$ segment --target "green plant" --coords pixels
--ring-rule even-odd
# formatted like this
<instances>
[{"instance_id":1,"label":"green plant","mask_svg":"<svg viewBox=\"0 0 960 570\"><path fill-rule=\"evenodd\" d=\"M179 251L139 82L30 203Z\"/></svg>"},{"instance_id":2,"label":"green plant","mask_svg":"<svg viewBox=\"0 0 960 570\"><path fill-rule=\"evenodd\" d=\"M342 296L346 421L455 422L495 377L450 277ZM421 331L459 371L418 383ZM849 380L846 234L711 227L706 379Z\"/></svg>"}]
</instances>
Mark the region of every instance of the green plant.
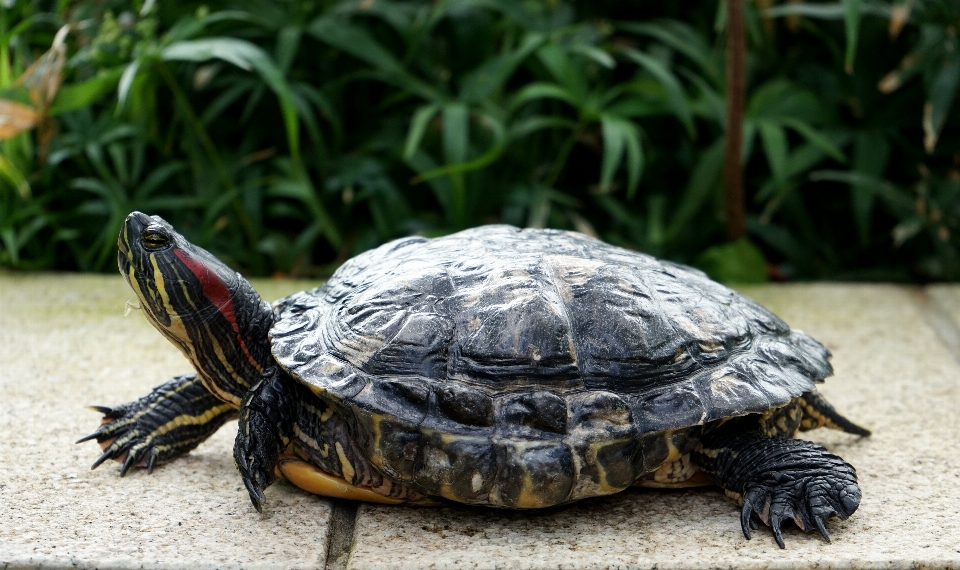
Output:
<instances>
[{"instance_id":1,"label":"green plant","mask_svg":"<svg viewBox=\"0 0 960 570\"><path fill-rule=\"evenodd\" d=\"M14 268L110 269L115 225L131 208L165 216L189 237L249 274L324 274L356 252L413 232L436 235L491 221L575 229L685 263L752 260L750 275L783 278L953 279L949 252L932 220L910 239L900 239L914 222L875 191L878 179L909 200L921 182L940 189L950 179L959 140L950 127L957 114L951 94L956 1L746 4L746 109L743 156L749 247L725 247L722 169L725 130L724 13L719 2L662 6L492 0L359 0L216 2L204 5L80 1L44 12L36 0L18 0L0 18L0 115L5 101L28 107L29 120L0 140L0 265ZM33 101L25 71L46 56L60 85L51 99ZM939 212L951 211L952 193L932 190ZM63 55L51 49L59 29Z\"/></svg>"}]
</instances>

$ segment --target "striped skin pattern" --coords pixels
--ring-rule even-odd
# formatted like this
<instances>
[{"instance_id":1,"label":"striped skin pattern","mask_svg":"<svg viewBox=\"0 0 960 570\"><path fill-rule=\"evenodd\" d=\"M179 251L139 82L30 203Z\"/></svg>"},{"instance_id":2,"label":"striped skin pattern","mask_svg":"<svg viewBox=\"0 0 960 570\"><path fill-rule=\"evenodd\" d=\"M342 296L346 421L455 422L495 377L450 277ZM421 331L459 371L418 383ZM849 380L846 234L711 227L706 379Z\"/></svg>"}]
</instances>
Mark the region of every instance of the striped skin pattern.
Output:
<instances>
[{"instance_id":1,"label":"striped skin pattern","mask_svg":"<svg viewBox=\"0 0 960 570\"><path fill-rule=\"evenodd\" d=\"M135 401L111 408L97 406L95 410L103 414L105 422L93 433L77 441L77 443L93 439L104 445L104 451L94 464L94 468L109 459L122 460L121 477L134 465L145 467L151 472L156 465L188 452L210 436L226 422L237 417L237 408L212 395L195 374L176 376L173 380L155 388L147 395Z\"/></svg>"},{"instance_id":2,"label":"striped skin pattern","mask_svg":"<svg viewBox=\"0 0 960 570\"><path fill-rule=\"evenodd\" d=\"M815 391L803 395L799 402L803 412L799 427L799 431L808 431L822 427L826 427L865 437L871 435L870 431L855 424L837 412L834 407Z\"/></svg>"},{"instance_id":3,"label":"striped skin pattern","mask_svg":"<svg viewBox=\"0 0 960 570\"><path fill-rule=\"evenodd\" d=\"M129 216L118 241L120 270L140 300L148 320L190 360L208 389L219 398L238 407L251 382L273 364L266 335L273 322L273 312L245 280L204 250L188 243L165 222L141 214ZM167 229L173 240L168 248L156 252L131 244L132 237L139 236L153 224ZM236 304L245 305L242 311L234 309Z\"/></svg>"},{"instance_id":4,"label":"striped skin pattern","mask_svg":"<svg viewBox=\"0 0 960 570\"><path fill-rule=\"evenodd\" d=\"M229 419L236 418L242 401L252 385L279 372L271 356L267 331L274 321L274 312L241 276L230 270L206 251L189 243L161 219L134 212L128 217L118 240L120 270L139 298L148 320L192 362L198 374L177 377L139 400L112 408L94 407L105 415L101 427L77 443L95 438L105 451L92 467L96 467L108 459L122 460L121 475L135 465L149 468L191 451ZM283 426L273 425L272 430L281 432L274 440L290 453L300 455L349 484L368 488L376 493L394 499L418 499L422 496L376 472L347 434L342 419L332 415L328 407L308 391L300 390L302 396L290 401ZM151 248L148 239L152 231L164 234L159 247ZM273 464L263 474L263 482L272 481Z\"/></svg>"},{"instance_id":5,"label":"striped skin pattern","mask_svg":"<svg viewBox=\"0 0 960 570\"><path fill-rule=\"evenodd\" d=\"M291 451L301 458L319 467L324 471L334 476L341 477L351 485L369 488L375 492L386 497L413 501L422 499L421 494L384 476L374 468L367 456L352 438L342 417L320 399L315 397L307 390L300 397L302 413L298 414L292 436L293 445Z\"/></svg>"}]
</instances>

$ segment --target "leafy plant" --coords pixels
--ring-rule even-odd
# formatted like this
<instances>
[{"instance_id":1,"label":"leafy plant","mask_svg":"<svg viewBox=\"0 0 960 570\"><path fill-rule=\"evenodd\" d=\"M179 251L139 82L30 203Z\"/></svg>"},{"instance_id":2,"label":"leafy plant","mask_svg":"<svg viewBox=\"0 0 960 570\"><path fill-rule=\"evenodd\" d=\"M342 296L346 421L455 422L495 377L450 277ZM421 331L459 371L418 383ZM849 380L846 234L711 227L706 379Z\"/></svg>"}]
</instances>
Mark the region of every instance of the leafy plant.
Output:
<instances>
[{"instance_id":1,"label":"leafy plant","mask_svg":"<svg viewBox=\"0 0 960 570\"><path fill-rule=\"evenodd\" d=\"M745 3L747 72L742 164L747 197L748 242L725 244L723 195L723 142L725 133L724 12L720 1L681 6L492 0L322 0L315 3L219 0L202 6L153 2L82 1L50 8L34 0L16 0L0 19L0 164L0 265L19 268L111 269L116 228L131 209L162 215L197 242L251 274L322 275L357 252L409 233L436 235L490 222L577 229L618 244L708 268L719 276L745 259L751 278L942 279L955 277L952 179L957 151L955 80L957 5L953 0ZM915 205L921 193L928 208L922 215Z\"/></svg>"}]
</instances>

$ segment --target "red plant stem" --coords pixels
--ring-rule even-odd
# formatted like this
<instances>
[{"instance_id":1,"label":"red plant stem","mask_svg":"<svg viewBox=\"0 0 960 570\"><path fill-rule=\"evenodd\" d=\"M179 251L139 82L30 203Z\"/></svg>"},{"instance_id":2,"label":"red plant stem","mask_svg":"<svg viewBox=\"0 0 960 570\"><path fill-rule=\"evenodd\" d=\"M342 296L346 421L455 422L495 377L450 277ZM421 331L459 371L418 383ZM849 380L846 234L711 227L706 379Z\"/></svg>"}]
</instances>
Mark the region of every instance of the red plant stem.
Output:
<instances>
[{"instance_id":1,"label":"red plant stem","mask_svg":"<svg viewBox=\"0 0 960 570\"><path fill-rule=\"evenodd\" d=\"M745 98L745 41L743 11L743 0L725 0L727 11L727 61L726 72L727 94L725 156L724 163L724 178L726 197L727 231L730 240L737 240L745 235L745 205L741 159L742 138Z\"/></svg>"}]
</instances>

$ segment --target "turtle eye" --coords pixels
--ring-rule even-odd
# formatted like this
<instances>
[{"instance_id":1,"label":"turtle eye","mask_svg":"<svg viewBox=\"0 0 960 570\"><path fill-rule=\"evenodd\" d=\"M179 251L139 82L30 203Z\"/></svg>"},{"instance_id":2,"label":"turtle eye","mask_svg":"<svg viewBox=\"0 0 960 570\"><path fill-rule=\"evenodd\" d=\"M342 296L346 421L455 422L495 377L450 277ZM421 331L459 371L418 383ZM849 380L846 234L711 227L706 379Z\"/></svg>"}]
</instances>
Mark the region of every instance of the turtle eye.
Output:
<instances>
[{"instance_id":1,"label":"turtle eye","mask_svg":"<svg viewBox=\"0 0 960 570\"><path fill-rule=\"evenodd\" d=\"M153 229L146 229L142 235L141 240L145 248L152 251L160 250L168 246L171 242L169 237L160 231Z\"/></svg>"}]
</instances>

